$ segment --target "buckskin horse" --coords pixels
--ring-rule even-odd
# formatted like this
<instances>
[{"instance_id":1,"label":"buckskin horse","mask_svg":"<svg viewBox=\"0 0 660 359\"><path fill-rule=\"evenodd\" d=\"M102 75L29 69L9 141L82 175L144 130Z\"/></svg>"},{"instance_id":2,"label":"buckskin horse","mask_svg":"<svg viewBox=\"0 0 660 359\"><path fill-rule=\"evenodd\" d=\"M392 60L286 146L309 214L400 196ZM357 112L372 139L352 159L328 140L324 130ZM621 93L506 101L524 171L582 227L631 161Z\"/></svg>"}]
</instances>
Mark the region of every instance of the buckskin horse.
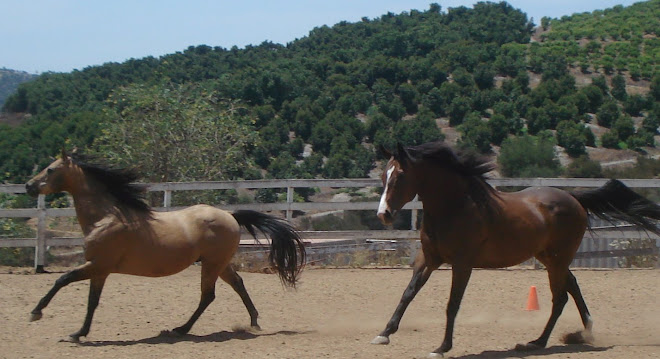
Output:
<instances>
[{"instance_id":1,"label":"buckskin horse","mask_svg":"<svg viewBox=\"0 0 660 359\"><path fill-rule=\"evenodd\" d=\"M498 191L487 183L485 175L496 167L489 159L464 151L455 150L440 141L415 146L405 147L399 144L395 153L380 149L389 159L382 176L383 190L377 214L382 223L389 224L397 212L417 195L423 206L423 221L421 225L421 249L414 261L412 278L385 329L373 340L372 344L388 344L390 335L396 332L405 310L436 268L445 263L451 265L452 275L451 289L446 311L446 328L443 342L430 356L440 356L452 348L454 322L473 268L500 268L516 265L534 256L547 270L552 297L552 311L544 330L538 338L526 344L518 344L515 349L524 351L544 348L570 294L575 302L585 329L569 336L572 342L584 342L590 340L593 322L576 280L569 267L588 227L588 212L611 222L623 220L640 226L645 230L659 234L654 221L660 219L660 207L631 190L618 180L610 180L601 188L572 192L550 187L528 188L518 192L507 193Z\"/></svg>"},{"instance_id":2,"label":"buckskin horse","mask_svg":"<svg viewBox=\"0 0 660 359\"><path fill-rule=\"evenodd\" d=\"M27 193L34 196L65 191L71 194L79 223L83 231L85 263L61 276L50 290L39 302L31 313L31 321L42 319L42 311L61 288L71 283L89 279L90 283L87 311L82 328L69 336L72 341L88 335L94 313L107 277L112 273L152 277L168 276L180 272L196 261L201 261L201 297L198 307L187 322L171 331L179 335L186 334L206 308L215 298L215 286L218 276L230 285L239 295L248 311L253 329L258 329L258 313L244 286L243 281L229 263L239 247L241 226L256 238L256 229L270 239L269 259L284 285L295 286L305 260L305 249L297 231L285 220L258 212L242 210L232 213L207 205L195 205L178 211L164 212L153 212L144 200L145 186L132 183L140 176L132 169L112 168L90 157L75 152L70 155L62 151L62 155L26 184Z\"/></svg>"}]
</instances>

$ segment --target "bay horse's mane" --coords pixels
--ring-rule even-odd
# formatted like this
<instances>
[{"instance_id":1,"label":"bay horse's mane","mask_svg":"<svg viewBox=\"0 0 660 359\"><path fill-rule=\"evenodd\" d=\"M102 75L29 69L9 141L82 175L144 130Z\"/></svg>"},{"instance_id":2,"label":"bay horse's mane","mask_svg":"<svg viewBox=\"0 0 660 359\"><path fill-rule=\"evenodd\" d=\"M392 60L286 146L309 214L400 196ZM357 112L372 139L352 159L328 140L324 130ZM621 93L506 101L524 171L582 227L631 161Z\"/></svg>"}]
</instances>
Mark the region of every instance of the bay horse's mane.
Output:
<instances>
[{"instance_id":1,"label":"bay horse's mane","mask_svg":"<svg viewBox=\"0 0 660 359\"><path fill-rule=\"evenodd\" d=\"M135 215L145 215L150 219L152 212L151 208L145 200L146 188L145 185L133 183L142 176L134 169L114 167L108 165L104 163L96 156L75 152L69 155L74 164L80 167L85 174L104 186L110 196L114 199L115 205L122 217L130 222L139 218Z\"/></svg>"},{"instance_id":2,"label":"bay horse's mane","mask_svg":"<svg viewBox=\"0 0 660 359\"><path fill-rule=\"evenodd\" d=\"M472 200L483 213L490 217L499 212L500 208L499 197L496 190L488 183L486 174L497 167L490 158L476 153L470 150L452 148L442 141L436 141L414 146L406 147L406 151L414 161L424 160L429 163L436 165L454 172L460 175L468 184L468 194Z\"/></svg>"}]
</instances>

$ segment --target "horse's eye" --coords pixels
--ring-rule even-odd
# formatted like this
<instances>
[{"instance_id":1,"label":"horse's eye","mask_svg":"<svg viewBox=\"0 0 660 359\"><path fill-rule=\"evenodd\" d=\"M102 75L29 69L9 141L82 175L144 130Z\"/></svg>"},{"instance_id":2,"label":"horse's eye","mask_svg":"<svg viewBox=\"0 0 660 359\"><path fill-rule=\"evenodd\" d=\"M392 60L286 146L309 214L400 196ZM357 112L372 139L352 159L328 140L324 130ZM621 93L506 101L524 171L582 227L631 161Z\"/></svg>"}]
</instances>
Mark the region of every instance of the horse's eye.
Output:
<instances>
[{"instance_id":1,"label":"horse's eye","mask_svg":"<svg viewBox=\"0 0 660 359\"><path fill-rule=\"evenodd\" d=\"M52 174L54 171L54 169L52 168L48 168L47 170L47 174Z\"/></svg>"}]
</instances>

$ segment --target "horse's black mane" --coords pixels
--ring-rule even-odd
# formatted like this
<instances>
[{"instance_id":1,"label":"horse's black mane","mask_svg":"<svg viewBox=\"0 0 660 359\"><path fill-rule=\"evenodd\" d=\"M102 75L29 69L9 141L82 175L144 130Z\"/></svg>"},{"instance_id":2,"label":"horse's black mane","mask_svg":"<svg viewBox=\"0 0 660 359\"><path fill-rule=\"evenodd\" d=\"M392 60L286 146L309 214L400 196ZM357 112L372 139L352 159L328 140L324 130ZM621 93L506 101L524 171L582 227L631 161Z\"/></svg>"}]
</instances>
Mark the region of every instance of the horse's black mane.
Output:
<instances>
[{"instance_id":1,"label":"horse's black mane","mask_svg":"<svg viewBox=\"0 0 660 359\"><path fill-rule=\"evenodd\" d=\"M85 174L104 186L109 194L115 201L115 205L122 217L130 222L137 218L136 215L141 214L150 217L152 213L151 208L145 200L146 186L144 185L133 183L141 177L136 170L129 168L122 168L112 167L105 164L97 157L92 155L75 152L69 155L73 162L81 168Z\"/></svg>"},{"instance_id":2,"label":"horse's black mane","mask_svg":"<svg viewBox=\"0 0 660 359\"><path fill-rule=\"evenodd\" d=\"M487 183L487 173L495 169L496 165L488 157L478 154L471 150L457 149L452 148L442 141L436 141L414 146L406 147L406 150L413 160L424 160L450 170L458 174L468 182L468 194L475 204L487 215L492 216L500 211L500 207L496 190Z\"/></svg>"}]
</instances>

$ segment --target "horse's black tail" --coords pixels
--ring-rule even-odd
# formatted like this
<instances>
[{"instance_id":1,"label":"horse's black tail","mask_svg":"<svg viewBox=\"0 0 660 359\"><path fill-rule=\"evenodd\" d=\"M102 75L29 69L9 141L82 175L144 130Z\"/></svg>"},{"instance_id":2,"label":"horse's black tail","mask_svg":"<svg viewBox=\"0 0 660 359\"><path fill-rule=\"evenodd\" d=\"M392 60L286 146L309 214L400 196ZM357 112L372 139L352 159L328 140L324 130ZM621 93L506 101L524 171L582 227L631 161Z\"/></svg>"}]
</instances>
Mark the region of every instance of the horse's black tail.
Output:
<instances>
[{"instance_id":1,"label":"horse's black tail","mask_svg":"<svg viewBox=\"0 0 660 359\"><path fill-rule=\"evenodd\" d=\"M299 275L305 263L305 258L306 254L303 242L297 230L286 220L258 212L249 210L239 210L233 213L233 215L237 222L249 232L253 237L257 238L255 228L264 234L270 241L269 262L277 271L283 283L292 287L295 287Z\"/></svg>"},{"instance_id":2,"label":"horse's black tail","mask_svg":"<svg viewBox=\"0 0 660 359\"><path fill-rule=\"evenodd\" d=\"M590 190L571 192L571 195L577 199L584 208L598 217L607 221L613 224L617 221L625 221L639 226L650 232L660 235L660 230L656 225L656 221L660 220L660 206L633 191L620 181L615 179L610 179L606 184L599 188Z\"/></svg>"}]
</instances>

